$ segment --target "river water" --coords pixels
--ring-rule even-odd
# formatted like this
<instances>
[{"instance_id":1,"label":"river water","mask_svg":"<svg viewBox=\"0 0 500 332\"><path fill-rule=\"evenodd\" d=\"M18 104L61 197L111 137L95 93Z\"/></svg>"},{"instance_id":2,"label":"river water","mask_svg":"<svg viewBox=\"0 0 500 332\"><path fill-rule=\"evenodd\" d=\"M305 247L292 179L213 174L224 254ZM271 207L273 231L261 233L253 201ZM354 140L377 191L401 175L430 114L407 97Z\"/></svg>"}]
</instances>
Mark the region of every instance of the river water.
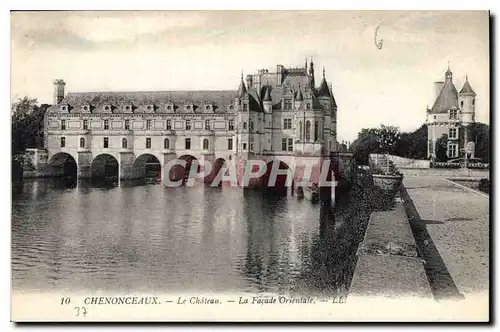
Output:
<instances>
[{"instance_id":1,"label":"river water","mask_svg":"<svg viewBox=\"0 0 500 332\"><path fill-rule=\"evenodd\" d=\"M14 290L55 291L71 290L137 292L151 291L172 292L265 292L288 294L302 292L328 294L347 290L355 263L355 251L364 231L371 207L366 202L368 197L347 204L332 216L326 207L293 197L272 198L264 196L258 191L235 188L186 187L168 188L162 185L127 183L111 186L80 181L74 183L51 179L36 179L13 185L12 222L12 286Z\"/></svg>"}]
</instances>

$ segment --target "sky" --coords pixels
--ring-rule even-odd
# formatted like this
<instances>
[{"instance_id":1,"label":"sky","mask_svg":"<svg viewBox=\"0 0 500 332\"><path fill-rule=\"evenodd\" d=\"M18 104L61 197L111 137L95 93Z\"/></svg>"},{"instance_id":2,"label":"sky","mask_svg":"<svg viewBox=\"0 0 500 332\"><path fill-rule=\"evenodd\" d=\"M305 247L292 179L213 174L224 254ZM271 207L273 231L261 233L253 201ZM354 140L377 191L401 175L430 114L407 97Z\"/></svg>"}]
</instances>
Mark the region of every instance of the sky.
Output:
<instances>
[{"instance_id":1,"label":"sky","mask_svg":"<svg viewBox=\"0 0 500 332\"><path fill-rule=\"evenodd\" d=\"M249 75L264 67L275 73L277 63L291 68L303 66L306 58L314 60L316 82L320 83L323 67L332 86L338 107L338 140L354 140L361 129L392 124L404 131L414 131L425 122L427 105L432 106L434 99L434 81L443 80L449 62L456 88L460 90L467 74L471 85L476 93L476 121L489 123L489 17L486 11L186 11L82 11L34 12L11 13L11 102L26 95L38 99L39 103L53 103L53 79L62 78L66 83L66 92L101 91L214 90L237 90L242 72ZM375 34L378 29L377 40L383 39L381 50L375 46Z\"/></svg>"}]
</instances>

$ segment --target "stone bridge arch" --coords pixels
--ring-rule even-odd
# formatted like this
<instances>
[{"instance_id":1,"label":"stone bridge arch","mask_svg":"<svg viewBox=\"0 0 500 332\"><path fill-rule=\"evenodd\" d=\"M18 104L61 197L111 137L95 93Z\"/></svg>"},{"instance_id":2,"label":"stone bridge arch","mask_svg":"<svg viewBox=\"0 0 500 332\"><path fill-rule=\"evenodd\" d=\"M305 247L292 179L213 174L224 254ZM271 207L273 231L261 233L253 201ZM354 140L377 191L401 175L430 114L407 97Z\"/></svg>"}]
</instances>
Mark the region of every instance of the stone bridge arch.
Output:
<instances>
[{"instance_id":1,"label":"stone bridge arch","mask_svg":"<svg viewBox=\"0 0 500 332\"><path fill-rule=\"evenodd\" d=\"M57 176L65 176L75 178L77 178L78 172L78 158L69 153L65 152L59 152L52 155L49 159L49 164L52 169L52 173Z\"/></svg>"},{"instance_id":2,"label":"stone bridge arch","mask_svg":"<svg viewBox=\"0 0 500 332\"><path fill-rule=\"evenodd\" d=\"M162 165L160 157L153 153L144 153L135 158L132 166L133 170L133 178L148 178L161 179Z\"/></svg>"},{"instance_id":3,"label":"stone bridge arch","mask_svg":"<svg viewBox=\"0 0 500 332\"><path fill-rule=\"evenodd\" d=\"M91 169L91 178L119 178L120 174L119 159L115 156L111 154L107 153L101 153L93 158L90 169Z\"/></svg>"}]
</instances>

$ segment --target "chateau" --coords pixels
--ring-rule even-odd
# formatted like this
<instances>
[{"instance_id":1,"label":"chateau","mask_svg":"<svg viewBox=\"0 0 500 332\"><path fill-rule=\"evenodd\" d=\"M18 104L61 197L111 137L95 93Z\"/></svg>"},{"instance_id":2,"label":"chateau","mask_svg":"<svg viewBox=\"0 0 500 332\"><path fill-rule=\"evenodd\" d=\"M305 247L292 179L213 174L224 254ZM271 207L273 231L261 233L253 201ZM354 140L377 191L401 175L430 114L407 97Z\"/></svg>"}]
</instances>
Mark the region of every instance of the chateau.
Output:
<instances>
[{"instance_id":1,"label":"chateau","mask_svg":"<svg viewBox=\"0 0 500 332\"><path fill-rule=\"evenodd\" d=\"M447 149L447 156L450 158L456 158L460 156L460 151L465 146L459 146L460 136L459 138L460 128L475 122L475 100L476 94L471 87L466 76L466 80L459 93L453 83L451 71L449 67L445 74L445 81L434 82L435 92L435 102L431 109L427 108L427 117L426 121L428 133L428 158L436 158L436 141L445 134L448 136Z\"/></svg>"},{"instance_id":2,"label":"chateau","mask_svg":"<svg viewBox=\"0 0 500 332\"><path fill-rule=\"evenodd\" d=\"M313 60L299 68L287 68L278 64L274 73L264 68L244 78L243 73L237 90L225 91L96 92L71 92L65 95L65 81L59 80L54 81L54 103L47 111L45 119L45 146L48 163L64 171L66 162L75 160L78 178L101 176L114 167L120 180L144 177L146 164L156 163L162 167L171 159L223 161L239 159L264 158L270 156L282 158L285 163L294 163L290 158L297 156L326 156L337 149L337 106L331 87L327 82L324 68L320 85L316 86Z\"/></svg>"}]
</instances>

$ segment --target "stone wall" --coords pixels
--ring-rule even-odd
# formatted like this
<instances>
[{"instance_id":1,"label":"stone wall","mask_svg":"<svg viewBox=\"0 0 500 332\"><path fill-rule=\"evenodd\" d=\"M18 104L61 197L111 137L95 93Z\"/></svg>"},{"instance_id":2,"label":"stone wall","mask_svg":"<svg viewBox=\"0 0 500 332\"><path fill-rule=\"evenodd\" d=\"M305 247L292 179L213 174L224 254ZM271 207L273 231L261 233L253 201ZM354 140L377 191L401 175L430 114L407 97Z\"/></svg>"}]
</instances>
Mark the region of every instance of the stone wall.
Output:
<instances>
[{"instance_id":1,"label":"stone wall","mask_svg":"<svg viewBox=\"0 0 500 332\"><path fill-rule=\"evenodd\" d=\"M416 243L402 202L400 199L392 210L372 213L368 224L363 242L359 246L357 254L357 263L349 291L348 298L365 297L370 296L386 298L403 298L407 297L433 299L433 295L426 274L422 260L418 252Z\"/></svg>"},{"instance_id":2,"label":"stone wall","mask_svg":"<svg viewBox=\"0 0 500 332\"><path fill-rule=\"evenodd\" d=\"M488 169L468 169L460 168L456 169L434 168L428 169L400 169L401 173L405 176L438 176L450 178L460 177L477 178L477 179L484 178L490 179L490 173Z\"/></svg>"},{"instance_id":3,"label":"stone wall","mask_svg":"<svg viewBox=\"0 0 500 332\"><path fill-rule=\"evenodd\" d=\"M428 160L424 160L405 158L399 156L391 155L387 155L387 159L393 162L396 167L401 170L402 169L407 168L426 169L430 168L430 161ZM378 158L383 158L381 154L372 154L371 153L370 158L374 159L374 160Z\"/></svg>"}]
</instances>

